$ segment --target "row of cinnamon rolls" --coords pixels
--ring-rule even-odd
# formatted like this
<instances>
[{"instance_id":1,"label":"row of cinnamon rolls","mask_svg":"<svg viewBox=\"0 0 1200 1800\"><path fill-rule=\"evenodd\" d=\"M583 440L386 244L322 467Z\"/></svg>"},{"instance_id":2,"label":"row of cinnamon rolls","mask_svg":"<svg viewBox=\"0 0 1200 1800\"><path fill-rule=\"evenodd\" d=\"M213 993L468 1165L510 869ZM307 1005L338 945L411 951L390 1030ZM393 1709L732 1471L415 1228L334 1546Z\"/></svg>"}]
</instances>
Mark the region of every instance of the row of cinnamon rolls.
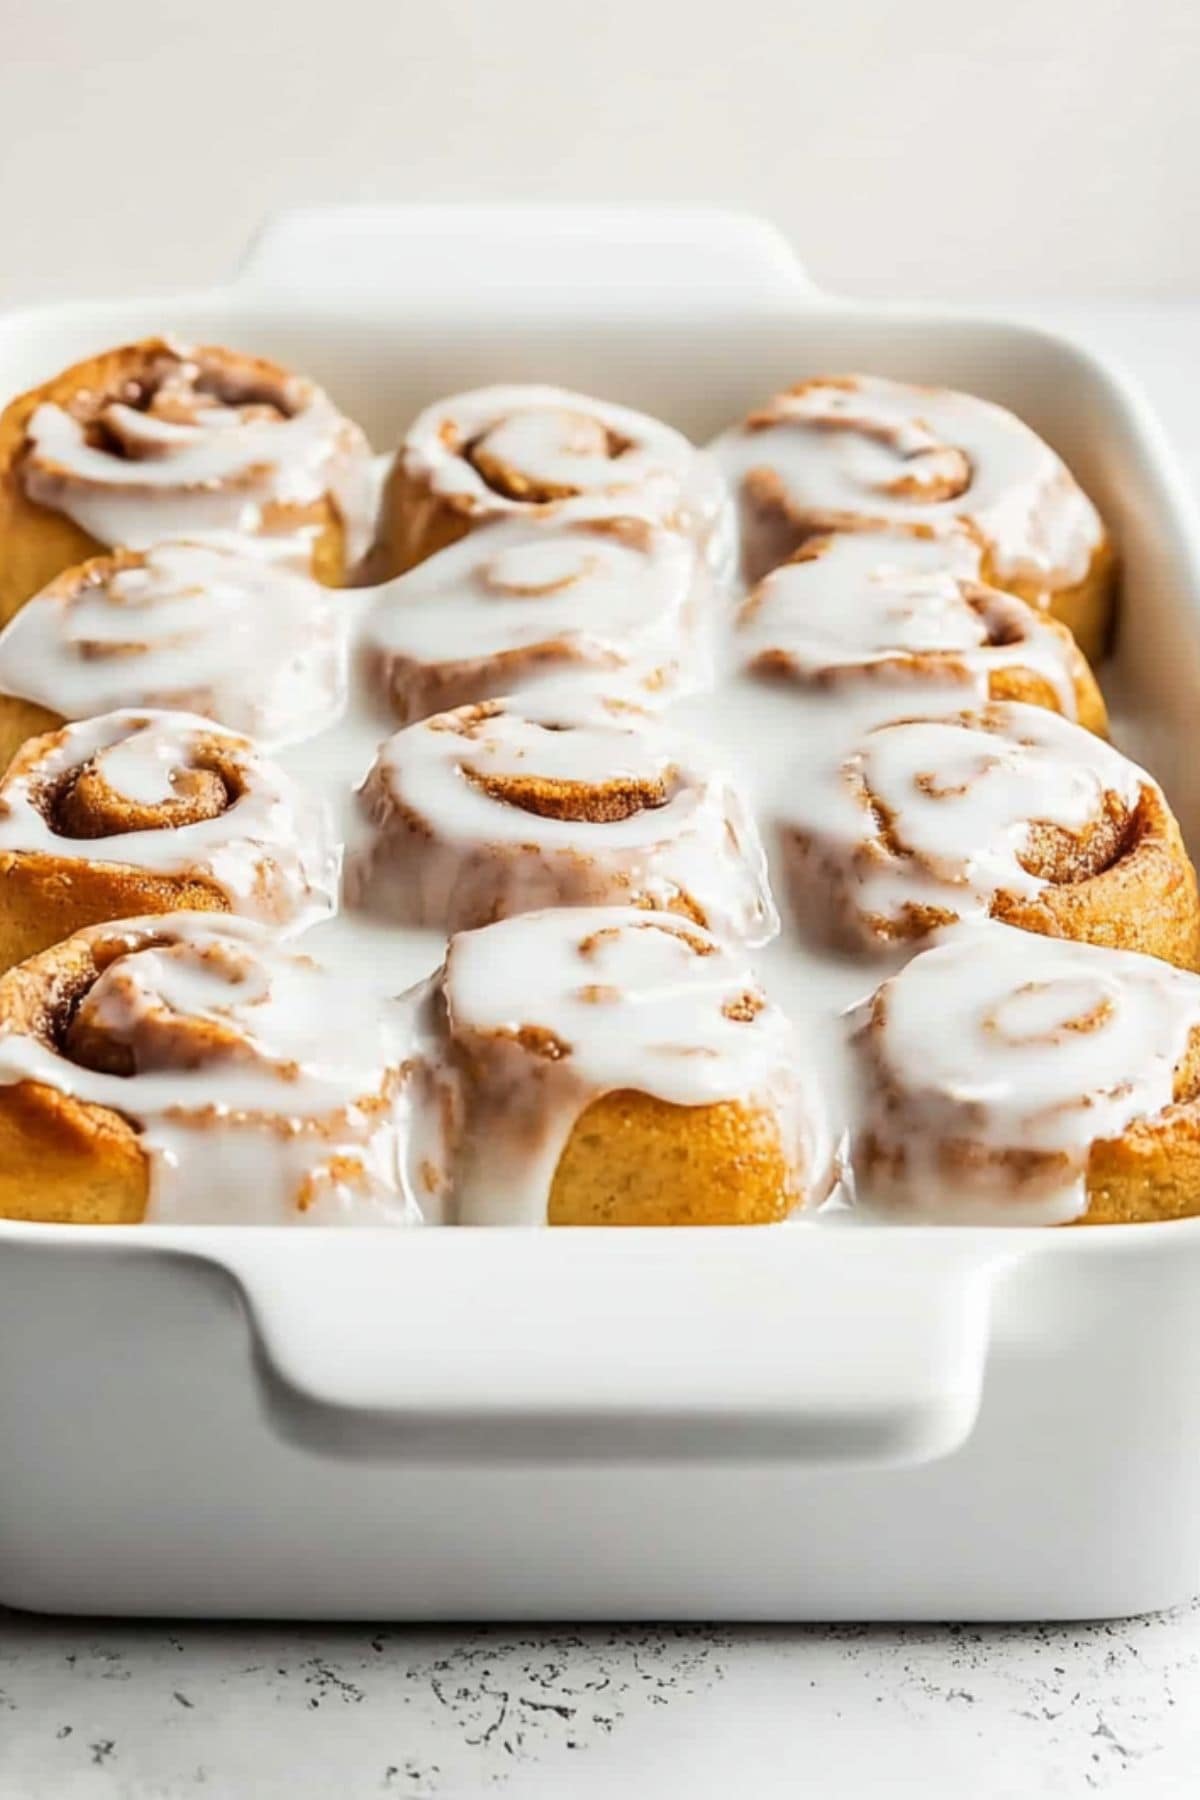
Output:
<instances>
[{"instance_id":1,"label":"row of cinnamon rolls","mask_svg":"<svg viewBox=\"0 0 1200 1800\"><path fill-rule=\"evenodd\" d=\"M390 466L372 537L365 442L314 388L262 363L157 344L100 359L10 408L0 425L0 516L9 625L0 641L5 726L21 748L0 790L0 879L30 931L9 952L44 951L0 981L0 1073L17 1108L41 1085L88 1120L133 1119L132 1189L83 1217L197 1217L178 1074L205 1119L218 1107L253 1158L263 1117L288 1120L286 1167L263 1216L636 1223L767 1221L818 1203L851 1171L866 1198L913 1208L950 1191L1044 1218L1142 1216L1192 1209L1183 1188L1093 1190L1088 1136L1157 1121L1187 1088L1200 934L1194 875L1161 790L1104 741L1104 703L1069 624L1095 653L1108 633L1113 557L1098 516L1057 457L1019 421L982 401L863 378L809 383L778 398L703 454L656 420L555 389L494 389L441 404L421 415ZM370 1061L300 1102L328 1034L309 1042L275 996L321 971L252 921L295 930L335 908L340 887L356 907L453 934L443 971L415 995L359 1008L380 1027L353 1040ZM864 1083L849 1144L834 1146L805 1054L742 960L778 928L757 817L796 939L905 955L954 923L960 934L890 975L851 1024L852 1060ZM891 1049L929 974L972 956L1016 980L1034 961L1026 931L1042 934L1030 1002L953 981L922 1029L957 1020L941 1088L920 1117ZM331 734L366 700L402 727L376 755L345 826L263 752ZM691 690L710 696L698 705L764 722L773 750L745 786L658 709ZM1031 1044L1062 1057L1094 1040L1098 1086L1068 1132L1061 1107L1033 1170ZM1003 1055L1017 1047L991 1083L1003 1104L956 1108L964 1067ZM81 867L121 873L94 911L73 912ZM1136 1064L1120 1106L1096 1098L1126 1048ZM114 916L184 907L189 918L109 927ZM37 1132L13 1143L15 1170L39 1155ZM195 918L195 907L243 914L251 923ZM356 569L366 589L326 591ZM739 555L746 598L728 593Z\"/></svg>"}]
</instances>

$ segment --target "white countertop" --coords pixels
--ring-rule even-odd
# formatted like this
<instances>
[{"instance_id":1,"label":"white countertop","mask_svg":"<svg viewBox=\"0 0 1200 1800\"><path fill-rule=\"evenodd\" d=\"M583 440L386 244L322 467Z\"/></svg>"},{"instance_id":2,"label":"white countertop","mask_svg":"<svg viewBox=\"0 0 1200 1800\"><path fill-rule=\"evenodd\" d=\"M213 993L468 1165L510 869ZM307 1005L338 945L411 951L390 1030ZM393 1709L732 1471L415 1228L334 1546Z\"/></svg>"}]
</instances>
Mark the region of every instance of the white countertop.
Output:
<instances>
[{"instance_id":1,"label":"white countertop","mask_svg":"<svg viewBox=\"0 0 1200 1800\"><path fill-rule=\"evenodd\" d=\"M218 1794L270 1800L387 1795L453 1800L466 1796L675 1796L862 1800L911 1794L934 1800L1125 1793L1141 1800L1194 1793L1200 1760L1200 1604L1169 1614L1112 1624L1071 1627L695 1627L452 1629L121 1624L0 1615L0 1795L49 1800ZM1200 305L1026 305L997 308L1072 333L1122 362L1145 382L1186 462L1200 484L1200 415L1194 371L1200 364Z\"/></svg>"}]
</instances>

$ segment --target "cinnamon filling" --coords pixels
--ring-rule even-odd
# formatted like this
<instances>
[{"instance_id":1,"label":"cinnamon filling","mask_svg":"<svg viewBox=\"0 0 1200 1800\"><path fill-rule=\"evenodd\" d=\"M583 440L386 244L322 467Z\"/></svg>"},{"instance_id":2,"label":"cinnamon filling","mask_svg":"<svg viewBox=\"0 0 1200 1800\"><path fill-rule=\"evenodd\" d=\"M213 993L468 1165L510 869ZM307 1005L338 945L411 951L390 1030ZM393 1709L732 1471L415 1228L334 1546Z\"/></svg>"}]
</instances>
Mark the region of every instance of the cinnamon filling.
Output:
<instances>
[{"instance_id":1,"label":"cinnamon filling","mask_svg":"<svg viewBox=\"0 0 1200 1800\"><path fill-rule=\"evenodd\" d=\"M530 504L542 504L573 497L583 491L578 484L559 480L519 467L491 446L494 427L464 445L462 454L492 491L504 498ZM555 448L559 455L616 460L634 447L631 442L598 420L579 413L556 412L547 414L547 420L559 433Z\"/></svg>"},{"instance_id":2,"label":"cinnamon filling","mask_svg":"<svg viewBox=\"0 0 1200 1800\"><path fill-rule=\"evenodd\" d=\"M1031 823L1025 845L1017 859L1028 873L1055 886L1068 886L1096 878L1115 866L1135 848L1140 832L1140 807L1131 811L1117 794L1105 792L1102 812L1079 833L1038 820Z\"/></svg>"},{"instance_id":3,"label":"cinnamon filling","mask_svg":"<svg viewBox=\"0 0 1200 1800\"><path fill-rule=\"evenodd\" d=\"M213 363L179 359L165 354L153 358L106 393L84 389L67 404L67 410L82 424L87 445L104 453L137 462L163 454L167 446L151 431L142 433L131 413L165 426L203 427L207 414L236 415L239 422L284 421L295 413L279 383L261 373Z\"/></svg>"},{"instance_id":4,"label":"cinnamon filling","mask_svg":"<svg viewBox=\"0 0 1200 1800\"><path fill-rule=\"evenodd\" d=\"M186 766L170 772L171 797L153 803L136 800L114 789L95 759L36 791L34 798L48 825L59 836L80 840L97 839L134 832L182 828L221 816L239 797L240 788L230 778L230 772L202 765Z\"/></svg>"},{"instance_id":5,"label":"cinnamon filling","mask_svg":"<svg viewBox=\"0 0 1200 1800\"><path fill-rule=\"evenodd\" d=\"M489 798L540 817L572 822L600 824L620 822L644 811L661 808L673 797L676 771L670 769L664 777L644 778L621 777L595 784L546 778L533 774L486 774L465 764L460 769L466 781Z\"/></svg>"}]
</instances>

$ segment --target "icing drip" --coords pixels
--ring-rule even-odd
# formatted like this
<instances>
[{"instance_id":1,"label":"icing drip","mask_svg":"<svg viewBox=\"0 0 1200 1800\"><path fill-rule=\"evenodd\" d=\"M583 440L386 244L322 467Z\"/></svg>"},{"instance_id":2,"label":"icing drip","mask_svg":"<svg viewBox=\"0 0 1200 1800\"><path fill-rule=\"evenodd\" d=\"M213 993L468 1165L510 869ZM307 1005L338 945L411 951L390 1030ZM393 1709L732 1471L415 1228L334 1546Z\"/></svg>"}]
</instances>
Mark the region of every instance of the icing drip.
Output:
<instances>
[{"instance_id":1,"label":"icing drip","mask_svg":"<svg viewBox=\"0 0 1200 1800\"><path fill-rule=\"evenodd\" d=\"M712 462L672 427L631 409L547 385L492 386L439 401L418 416L398 453L407 478L449 501L476 522L580 498L619 502L622 511L688 529L704 546L714 567L727 574L732 552L732 516L725 485Z\"/></svg>"},{"instance_id":2,"label":"icing drip","mask_svg":"<svg viewBox=\"0 0 1200 1800\"><path fill-rule=\"evenodd\" d=\"M853 1014L861 1078L861 1116L856 1153L860 1199L926 1216L973 1223L1052 1224L1080 1216L1086 1208L1086 1170L1092 1145L1119 1137L1136 1121L1157 1119L1176 1097L1176 1074L1200 1025L1200 979L1149 957L1032 935L992 922L950 931L944 942L916 957Z\"/></svg>"},{"instance_id":3,"label":"icing drip","mask_svg":"<svg viewBox=\"0 0 1200 1800\"><path fill-rule=\"evenodd\" d=\"M611 902L680 911L735 941L764 942L777 928L762 850L751 820L733 788L703 762L694 746L630 707L597 701L565 687L528 696L525 703L489 702L438 716L396 734L384 745L362 791L363 809L374 830L369 844L350 860L349 893L390 917L454 930L551 905L575 906Z\"/></svg>"},{"instance_id":4,"label":"icing drip","mask_svg":"<svg viewBox=\"0 0 1200 1800\"><path fill-rule=\"evenodd\" d=\"M785 1017L767 1001L740 955L675 916L602 908L528 914L452 938L444 967L426 989L442 1006L443 1055L465 1068L469 1138L486 1151L457 1172L454 1213L460 1224L543 1224L554 1171L575 1123L590 1102L609 1092L630 1089L687 1108L732 1099L760 1103L779 1118L789 1154L800 1176L812 1176L824 1152L817 1115L797 1076L795 1043Z\"/></svg>"},{"instance_id":5,"label":"icing drip","mask_svg":"<svg viewBox=\"0 0 1200 1800\"><path fill-rule=\"evenodd\" d=\"M963 524L977 537L996 579L1033 581L1054 589L1082 581L1103 538L1103 526L1094 508L1055 453L1016 416L979 398L948 390L916 387L870 375L808 381L779 395L711 447L739 499L748 576L756 580L813 533L885 523L923 524L935 528Z\"/></svg>"},{"instance_id":6,"label":"icing drip","mask_svg":"<svg viewBox=\"0 0 1200 1800\"><path fill-rule=\"evenodd\" d=\"M25 490L34 502L65 514L101 544L137 548L218 529L254 535L274 529L273 508L305 510L332 496L346 530L350 561L365 551L373 497L368 448L359 428L339 414L328 397L310 381L221 351L161 345L148 346L119 391L101 396L84 389L73 404L42 403L30 417L22 469Z\"/></svg>"},{"instance_id":7,"label":"icing drip","mask_svg":"<svg viewBox=\"0 0 1200 1800\"><path fill-rule=\"evenodd\" d=\"M381 1001L376 990L331 973L244 920L179 914L100 927L82 935L92 947L96 965L58 1042L27 1035L0 1015L0 1085L30 1080L123 1115L138 1129L150 1166L149 1223L398 1224L436 1216L436 1199L406 1153L411 1025L405 1005Z\"/></svg>"},{"instance_id":8,"label":"icing drip","mask_svg":"<svg viewBox=\"0 0 1200 1800\"><path fill-rule=\"evenodd\" d=\"M64 862L118 864L167 875L208 877L225 896L233 912L298 928L330 914L336 906L338 859L324 810L248 741L189 714L122 711L75 724L25 745L0 783L0 854L36 855Z\"/></svg>"},{"instance_id":9,"label":"icing drip","mask_svg":"<svg viewBox=\"0 0 1200 1800\"><path fill-rule=\"evenodd\" d=\"M399 718L405 722L446 706L524 689L549 677L592 670L601 674L605 690L646 694L701 683L708 672L706 634L712 584L689 539L640 519L627 518L588 502L557 510L547 519L509 516L452 545L379 590L362 633L366 655Z\"/></svg>"},{"instance_id":10,"label":"icing drip","mask_svg":"<svg viewBox=\"0 0 1200 1800\"><path fill-rule=\"evenodd\" d=\"M35 701L70 721L127 707L164 707L197 713L272 747L325 730L341 712L346 692L345 605L327 589L246 548L173 542L94 561L58 580L19 612L0 635L0 691Z\"/></svg>"},{"instance_id":11,"label":"icing drip","mask_svg":"<svg viewBox=\"0 0 1200 1800\"><path fill-rule=\"evenodd\" d=\"M849 679L919 677L930 684L955 684L980 703L987 701L989 677L998 671L1021 668L1041 677L1066 717L1076 716L1074 673L1080 659L1064 631L1014 597L979 583L980 552L968 536L951 533L939 536L882 530L841 534L814 541L809 549L767 576L743 604L737 619L737 652L751 673L829 686Z\"/></svg>"},{"instance_id":12,"label":"icing drip","mask_svg":"<svg viewBox=\"0 0 1200 1800\"><path fill-rule=\"evenodd\" d=\"M836 931L869 948L932 925L984 915L998 895L1033 896L1048 884L1037 864L1055 860L1055 844L1046 841L1047 827L1080 839L1090 828L1109 831L1112 855L1121 854L1120 819L1130 819L1150 778L1100 739L1047 710L1018 704L1000 704L954 719L912 719L878 725L864 734L849 752L796 780L781 819L798 910L834 908Z\"/></svg>"}]
</instances>

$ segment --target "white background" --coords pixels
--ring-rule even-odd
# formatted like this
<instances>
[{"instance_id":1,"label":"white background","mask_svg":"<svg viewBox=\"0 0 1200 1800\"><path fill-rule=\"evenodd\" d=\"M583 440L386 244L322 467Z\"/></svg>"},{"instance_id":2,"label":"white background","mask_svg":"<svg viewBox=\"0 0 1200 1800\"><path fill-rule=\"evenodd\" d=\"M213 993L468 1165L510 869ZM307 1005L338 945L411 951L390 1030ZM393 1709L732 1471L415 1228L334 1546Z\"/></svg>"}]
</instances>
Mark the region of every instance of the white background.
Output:
<instances>
[{"instance_id":1,"label":"white background","mask_svg":"<svg viewBox=\"0 0 1200 1800\"><path fill-rule=\"evenodd\" d=\"M76 0L0 0L0 301L173 285L210 278L232 263L262 213L286 201L354 199L560 199L694 201L756 208L781 222L824 285L867 293L1171 295L1200 292L1200 7L1195 0L684 0Z\"/></svg>"}]
</instances>

